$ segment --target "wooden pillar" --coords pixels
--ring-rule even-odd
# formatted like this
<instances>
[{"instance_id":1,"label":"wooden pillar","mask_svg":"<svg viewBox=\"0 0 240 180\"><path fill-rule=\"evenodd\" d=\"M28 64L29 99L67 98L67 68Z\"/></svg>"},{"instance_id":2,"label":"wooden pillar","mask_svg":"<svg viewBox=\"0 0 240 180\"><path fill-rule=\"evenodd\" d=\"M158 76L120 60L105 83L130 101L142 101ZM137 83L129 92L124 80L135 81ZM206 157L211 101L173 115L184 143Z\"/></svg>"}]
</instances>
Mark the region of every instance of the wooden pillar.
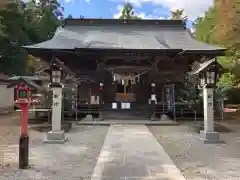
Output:
<instances>
[{"instance_id":1,"label":"wooden pillar","mask_svg":"<svg viewBox=\"0 0 240 180\"><path fill-rule=\"evenodd\" d=\"M153 59L151 63L152 63L152 67L149 73L149 82L151 87L150 100L151 104L150 102L151 111L150 109L151 114L151 118L149 119L154 120L156 120L156 107L157 99L155 90L156 88L155 78L157 69L158 63L157 59L154 56Z\"/></svg>"},{"instance_id":2,"label":"wooden pillar","mask_svg":"<svg viewBox=\"0 0 240 180\"><path fill-rule=\"evenodd\" d=\"M98 61L97 72L98 77L97 79L99 80L97 80L99 88L98 94L99 96L99 120L104 120L103 117L103 112L102 114L103 109L104 99L103 100L104 94L104 73L105 61L100 61L99 63Z\"/></svg>"}]
</instances>

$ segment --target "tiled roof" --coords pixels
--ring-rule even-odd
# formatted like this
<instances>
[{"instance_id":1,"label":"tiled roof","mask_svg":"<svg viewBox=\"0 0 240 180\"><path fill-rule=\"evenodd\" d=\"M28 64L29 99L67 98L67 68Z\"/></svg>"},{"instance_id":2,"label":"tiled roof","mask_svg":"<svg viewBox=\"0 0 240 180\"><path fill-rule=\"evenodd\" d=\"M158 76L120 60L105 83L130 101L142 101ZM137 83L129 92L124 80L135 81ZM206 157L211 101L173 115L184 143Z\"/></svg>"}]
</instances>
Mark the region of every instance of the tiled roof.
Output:
<instances>
[{"instance_id":1,"label":"tiled roof","mask_svg":"<svg viewBox=\"0 0 240 180\"><path fill-rule=\"evenodd\" d=\"M52 39L41 43L28 46L24 48L33 49L54 49L61 50L82 49L121 49L162 50L197 51L224 51L225 49L220 47L207 44L197 41L194 37L190 35L188 31L180 21L168 20L129 20L125 23L121 20L111 20L101 19L95 20L92 19L70 20L65 21L65 26L58 28L53 38Z\"/></svg>"}]
</instances>

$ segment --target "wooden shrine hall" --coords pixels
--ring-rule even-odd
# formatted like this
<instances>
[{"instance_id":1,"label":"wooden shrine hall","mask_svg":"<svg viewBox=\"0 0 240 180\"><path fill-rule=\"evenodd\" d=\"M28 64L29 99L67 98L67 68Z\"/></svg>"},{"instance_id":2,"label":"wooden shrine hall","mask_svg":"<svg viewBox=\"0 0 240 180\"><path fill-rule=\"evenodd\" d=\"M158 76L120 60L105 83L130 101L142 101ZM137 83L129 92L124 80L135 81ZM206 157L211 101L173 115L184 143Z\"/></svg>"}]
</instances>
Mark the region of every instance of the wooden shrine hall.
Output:
<instances>
[{"instance_id":1,"label":"wooden shrine hall","mask_svg":"<svg viewBox=\"0 0 240 180\"><path fill-rule=\"evenodd\" d=\"M176 118L181 113L177 108L178 105L182 107L189 106L181 101L182 97L181 89L184 89L184 79L187 73L192 71L193 64L200 63L214 59L224 54L225 49L197 41L186 28L184 22L180 20L133 20L111 19L66 19L63 25L57 29L53 38L47 41L37 44L29 45L24 47L30 54L50 63L59 63L67 69L65 78L69 74L77 88L77 95L73 101L72 110L82 112L81 107L89 108L103 118L117 118L128 116L141 118L151 117L154 111L154 115L167 114L172 118ZM64 96L70 96L68 93Z\"/></svg>"}]
</instances>

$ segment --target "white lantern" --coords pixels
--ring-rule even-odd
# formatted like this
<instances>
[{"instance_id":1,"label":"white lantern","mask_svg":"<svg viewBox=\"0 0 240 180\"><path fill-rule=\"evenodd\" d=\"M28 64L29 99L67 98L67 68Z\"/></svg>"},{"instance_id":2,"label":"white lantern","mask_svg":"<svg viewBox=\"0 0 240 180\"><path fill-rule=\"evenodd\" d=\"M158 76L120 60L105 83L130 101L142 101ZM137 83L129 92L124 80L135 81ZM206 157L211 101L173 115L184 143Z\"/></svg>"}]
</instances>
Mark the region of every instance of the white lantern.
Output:
<instances>
[{"instance_id":1,"label":"white lantern","mask_svg":"<svg viewBox=\"0 0 240 180\"><path fill-rule=\"evenodd\" d=\"M201 84L202 87L206 85L211 86L216 84L216 78L217 80L216 76L216 72L214 70L210 69L211 70L201 72L199 75Z\"/></svg>"},{"instance_id":2,"label":"white lantern","mask_svg":"<svg viewBox=\"0 0 240 180\"><path fill-rule=\"evenodd\" d=\"M206 83L209 84L215 84L215 72L213 71L207 71L206 74Z\"/></svg>"},{"instance_id":3,"label":"white lantern","mask_svg":"<svg viewBox=\"0 0 240 180\"><path fill-rule=\"evenodd\" d=\"M59 70L53 70L52 73L52 79L51 79L53 84L60 84L61 82L61 71Z\"/></svg>"}]
</instances>

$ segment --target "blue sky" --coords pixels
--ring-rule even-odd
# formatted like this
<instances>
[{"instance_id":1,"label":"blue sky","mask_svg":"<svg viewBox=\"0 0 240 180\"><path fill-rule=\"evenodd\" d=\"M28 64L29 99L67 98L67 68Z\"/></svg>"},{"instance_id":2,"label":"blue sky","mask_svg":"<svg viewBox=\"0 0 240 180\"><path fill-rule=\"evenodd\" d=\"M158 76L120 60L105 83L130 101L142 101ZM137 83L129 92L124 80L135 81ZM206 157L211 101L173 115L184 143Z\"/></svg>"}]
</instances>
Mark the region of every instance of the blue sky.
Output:
<instances>
[{"instance_id":1,"label":"blue sky","mask_svg":"<svg viewBox=\"0 0 240 180\"><path fill-rule=\"evenodd\" d=\"M165 19L169 18L171 14L170 10L174 9L183 8L186 14L190 20L188 24L191 25L192 20L196 19L197 16L202 16L207 9L213 4L212 0L201 0L197 1L189 0L127 0L134 5L136 14L143 18L148 19L157 19L161 18ZM76 18L82 15L86 18L113 18L113 17L117 18L119 14L121 7L126 0L60 0L61 4L64 6L64 10L65 16L71 15Z\"/></svg>"}]
</instances>

